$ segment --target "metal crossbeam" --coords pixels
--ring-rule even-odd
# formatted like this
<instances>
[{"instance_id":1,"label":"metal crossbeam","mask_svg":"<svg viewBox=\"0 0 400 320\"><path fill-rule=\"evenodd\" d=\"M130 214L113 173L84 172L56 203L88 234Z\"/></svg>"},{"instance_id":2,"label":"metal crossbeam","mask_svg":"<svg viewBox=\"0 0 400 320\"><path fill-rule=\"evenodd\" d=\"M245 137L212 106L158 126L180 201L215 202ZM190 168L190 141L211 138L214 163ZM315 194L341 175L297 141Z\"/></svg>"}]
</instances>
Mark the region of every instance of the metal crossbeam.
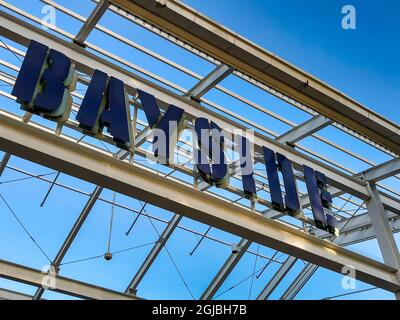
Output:
<instances>
[{"instance_id":1,"label":"metal crossbeam","mask_svg":"<svg viewBox=\"0 0 400 320\"><path fill-rule=\"evenodd\" d=\"M280 300L293 300L300 291L316 271L318 268L318 266L310 263L308 263L302 270L296 278L290 285L281 297Z\"/></svg>"},{"instance_id":2,"label":"metal crossbeam","mask_svg":"<svg viewBox=\"0 0 400 320\"><path fill-rule=\"evenodd\" d=\"M5 169L6 168L11 156L12 155L8 153L4 153L3 157L0 163L0 176L2 175ZM32 114L26 111L22 118L22 121L28 123L30 120L32 116ZM12 83L13 84L14 84L13 80Z\"/></svg>"},{"instance_id":3,"label":"metal crossbeam","mask_svg":"<svg viewBox=\"0 0 400 320\"><path fill-rule=\"evenodd\" d=\"M94 190L90 196L83 209L78 217L61 247L58 252L51 265L56 268L57 274L60 265L63 259L85 221L100 195L103 189L102 187L96 186ZM42 288L44 287L40 287L36 292L32 300L39 300L44 292L46 290Z\"/></svg>"},{"instance_id":4,"label":"metal crossbeam","mask_svg":"<svg viewBox=\"0 0 400 320\"><path fill-rule=\"evenodd\" d=\"M139 133L137 137L135 137L135 147L139 147L146 142L147 137L148 137L151 132L151 128L148 126L147 126Z\"/></svg>"},{"instance_id":5,"label":"metal crossbeam","mask_svg":"<svg viewBox=\"0 0 400 320\"><path fill-rule=\"evenodd\" d=\"M295 264L297 262L297 258L290 256L286 259L286 260L281 266L271 279L266 286L260 293L257 298L257 300L264 300L268 299L268 298L290 270Z\"/></svg>"},{"instance_id":6,"label":"metal crossbeam","mask_svg":"<svg viewBox=\"0 0 400 320\"><path fill-rule=\"evenodd\" d=\"M238 245L238 253L231 253L229 257L206 289L201 296L199 300L208 300L212 299L224 282L234 268L243 256L250 246L252 242L243 238Z\"/></svg>"},{"instance_id":7,"label":"metal crossbeam","mask_svg":"<svg viewBox=\"0 0 400 320\"><path fill-rule=\"evenodd\" d=\"M277 138L276 139L277 141L291 145L293 145L297 142L307 137L331 124L332 122L331 120L321 115L318 115L305 122L295 127Z\"/></svg>"},{"instance_id":8,"label":"metal crossbeam","mask_svg":"<svg viewBox=\"0 0 400 320\"><path fill-rule=\"evenodd\" d=\"M196 84L193 88L189 90L185 96L189 97L195 100L198 100L210 90L214 87L233 72L233 68L230 67L224 64L220 64L210 73Z\"/></svg>"},{"instance_id":9,"label":"metal crossbeam","mask_svg":"<svg viewBox=\"0 0 400 320\"><path fill-rule=\"evenodd\" d=\"M346 245L350 245L377 238L370 221L368 223L359 225L359 228L354 228L350 227L349 229L345 228L342 232L342 234L335 243L342 246ZM388 217L391 228L393 234L400 232L400 219L398 215L388 213Z\"/></svg>"},{"instance_id":10,"label":"metal crossbeam","mask_svg":"<svg viewBox=\"0 0 400 320\"><path fill-rule=\"evenodd\" d=\"M2 288L0 288L0 300L31 300L32 298L32 296L18 292Z\"/></svg>"},{"instance_id":11,"label":"metal crossbeam","mask_svg":"<svg viewBox=\"0 0 400 320\"><path fill-rule=\"evenodd\" d=\"M82 282L63 277L57 275L55 278L55 283L56 287L51 290L85 299L108 300L137 300L138 298L133 295L128 295L104 288L92 285ZM43 279L46 275L39 270L20 265L3 260L0 260L0 277L16 281L35 286L42 286Z\"/></svg>"},{"instance_id":12,"label":"metal crossbeam","mask_svg":"<svg viewBox=\"0 0 400 320\"><path fill-rule=\"evenodd\" d=\"M153 247L147 256L139 269L135 275L127 288L125 292L128 293L136 293L137 288L140 282L148 271L155 260L181 220L182 216L175 214L166 227L163 232L160 236L157 242Z\"/></svg>"},{"instance_id":13,"label":"metal crossbeam","mask_svg":"<svg viewBox=\"0 0 400 320\"><path fill-rule=\"evenodd\" d=\"M85 41L103 15L106 11L109 5L109 1L107 0L101 0L96 6L94 10L91 13L73 40L74 42L78 44L83 45Z\"/></svg>"},{"instance_id":14,"label":"metal crossbeam","mask_svg":"<svg viewBox=\"0 0 400 320\"><path fill-rule=\"evenodd\" d=\"M379 165L373 167L362 172L360 175L363 179L363 180L368 181L372 183L382 180L400 173L400 158L396 158L391 160L390 160Z\"/></svg>"}]
</instances>

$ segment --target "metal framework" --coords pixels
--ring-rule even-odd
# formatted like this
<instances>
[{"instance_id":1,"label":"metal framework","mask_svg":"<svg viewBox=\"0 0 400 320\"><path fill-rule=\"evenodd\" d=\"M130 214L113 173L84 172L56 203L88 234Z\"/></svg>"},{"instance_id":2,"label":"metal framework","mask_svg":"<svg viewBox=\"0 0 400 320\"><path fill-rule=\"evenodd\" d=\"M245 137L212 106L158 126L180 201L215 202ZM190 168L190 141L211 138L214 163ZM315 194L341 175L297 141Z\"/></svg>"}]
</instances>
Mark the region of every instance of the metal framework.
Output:
<instances>
[{"instance_id":1,"label":"metal framework","mask_svg":"<svg viewBox=\"0 0 400 320\"><path fill-rule=\"evenodd\" d=\"M106 133L99 135L96 144L82 136L70 134L70 129L80 131L73 117L55 129L28 113L20 116L3 102L0 108L0 149L4 152L0 164L0 178L9 170L50 184L42 206L54 187L89 196L86 203L51 263L57 273L56 291L81 298L96 299L138 299L142 282L171 237L177 229L197 235L198 241L189 258L205 239L231 247L231 242L210 235L211 227L241 237L240 241L198 298L213 299L244 256L250 254L281 266L256 296L260 300L268 299L300 259L307 261L306 266L281 295L281 299L294 299L320 266L340 273L343 267L351 265L356 269L358 280L392 292L399 298L400 284L400 256L393 234L400 230L400 191L384 183L388 177L399 181L400 165L400 127L310 75L205 17L198 12L177 1L135 0L97 0L88 19L52 0L41 0L82 25L77 35L71 34L60 27L47 25L49 30L40 29L41 18L1 0L0 5L7 11L0 11L0 50L10 51L14 57L23 58L25 52L16 48L15 43L26 48L30 40L35 40L63 53L73 61L79 74L79 86L86 87L94 70L99 69L123 81L130 96L129 104L133 110L132 123L135 138L132 153L115 148L111 136ZM137 115L143 110L137 98L137 88L153 94L163 111L171 104L184 108L186 115L186 128L190 128L193 119L200 117L208 118L227 130L250 129L255 131L255 164L263 164L262 147L267 147L286 156L293 163L298 184L305 184L301 166L307 165L325 174L334 200L331 213L338 217L341 234L336 238L316 228L309 216L310 201L306 193L300 189L300 201L305 215L289 219L273 209L269 199L269 186L264 172L256 171L257 202L246 200L242 191L232 182L223 194L202 181L191 164L193 156L192 143L180 138L175 153L184 160L165 168L144 165L140 160L150 154L144 146L151 132L150 126ZM60 276L63 260L95 204L101 201L137 214L132 227L141 215L166 225L149 251L122 293ZM102 25L101 17L108 12L153 34L211 65L212 71L202 76ZM87 40L94 30L195 80L196 84L190 88L184 88L128 60ZM233 77L283 101L307 116L308 120L298 124L222 86L221 82L228 77ZM2 259L0 263L0 277L38 287L33 296L6 289L0 289L0 299L41 299L46 290L42 287L43 272ZM351 139L364 144L387 159L379 164L318 134L325 127L334 127ZM367 165L367 169L356 171L301 144L305 138L311 138L352 159ZM10 165L10 157L18 157L58 171L53 180ZM382 254L383 262L355 253L344 247L376 238ZM279 134L245 116L251 109L292 128ZM245 111L235 112L206 98L212 89L247 106ZM13 85L20 67L0 56L0 82L9 86ZM144 202L141 208L133 208L100 196L104 188ZM57 180L61 172L97 186L89 193L67 185ZM258 244L288 255L284 261L251 250L251 244ZM172 219L162 219L146 211L147 203L173 213ZM208 226L206 233L183 226L183 218L193 219ZM239 165L235 159L229 159L231 181L240 182ZM72 93L74 98L73 113L79 110L82 94L77 90ZM0 90L0 95L9 102L16 100L7 90Z\"/></svg>"}]
</instances>

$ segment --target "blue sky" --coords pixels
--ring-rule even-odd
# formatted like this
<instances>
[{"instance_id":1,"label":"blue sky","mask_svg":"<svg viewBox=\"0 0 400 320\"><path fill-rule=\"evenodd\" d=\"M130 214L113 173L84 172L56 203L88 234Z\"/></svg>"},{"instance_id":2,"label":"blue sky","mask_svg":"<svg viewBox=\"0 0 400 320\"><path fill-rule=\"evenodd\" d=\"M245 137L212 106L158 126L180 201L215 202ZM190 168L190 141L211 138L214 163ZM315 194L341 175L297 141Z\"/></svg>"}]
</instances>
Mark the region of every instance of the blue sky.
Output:
<instances>
[{"instance_id":1,"label":"blue sky","mask_svg":"<svg viewBox=\"0 0 400 320\"><path fill-rule=\"evenodd\" d=\"M398 19L400 4L396 1L379 2L374 0L345 2L341 1L269 0L258 1L230 0L187 0L186 3L217 21L349 95L370 108L398 123L400 118L398 103L400 96L400 64L398 57L400 47L398 31L400 26ZM87 195L80 195L58 187L54 187L43 209L39 205L47 190L48 184L32 179L0 185L0 191L50 257L54 256L87 199ZM199 296L230 253L229 247L206 239L193 256L187 255L198 241L198 237L181 229L177 230L168 243L168 249L192 293ZM100 258L63 265L60 274L117 290L124 290L149 250L148 245L118 254L109 262ZM112 30L204 76L213 69L213 65L108 12L99 22ZM111 210L110 204L99 200L64 260L69 262L105 254ZM24 233L2 203L0 203L0 230L3 240L0 244L0 258L26 264L39 269L48 263ZM167 252L163 251L139 287L139 295L148 298L166 298L191 299L190 295L175 269ZM196 80L103 35L98 31L93 31L88 40L122 57L126 60L176 83L185 89L191 89ZM131 211L116 207L113 230L112 252L155 242L157 234L147 218L141 217L128 237L124 233L135 218ZM298 124L311 117L235 77L228 77L222 85L241 94L268 109ZM251 285L249 280L234 286L253 272L254 262L259 270L266 262L262 259L255 260L254 254L246 254L219 292L221 299L248 298ZM242 103L213 90L205 97L279 134L291 127L249 108ZM341 276L321 268L297 297L308 299L318 299L343 293ZM326 128L319 133L378 163L388 160L387 156L333 128ZM334 159L357 173L369 166L336 151L313 138L306 138L302 144ZM344 31L341 27L341 9L344 4L354 4L357 14L357 29ZM94 5L89 1L55 1L87 18ZM35 0L8 0L13 4L41 18L43 4ZM52 173L52 170L12 157L9 165L39 174ZM255 297L280 265L272 264L252 285L251 298ZM57 25L74 35L79 30L81 23L57 12ZM381 259L375 240L352 247L357 251L377 259ZM62 174L59 181L89 193L95 186ZM278 298L304 265L300 260L271 298ZM352 298L393 298L392 294L379 290L347 297ZM162 220L169 220L173 214L148 205L146 212ZM210 236L223 239L227 243L237 242L239 238L219 230L212 229ZM34 293L34 288L0 279L0 287L19 288L28 293ZM188 219L183 219L180 226L204 232L208 227ZM117 201L137 211L141 203L117 194ZM18 105L0 96L1 108L20 114ZM25 176L8 168L0 178L0 183ZM274 254L274 250L252 244L251 251L270 257ZM1 58L17 65L21 63L7 51L1 50ZM386 183L395 190L400 191L398 180L387 179ZM47 300L64 296L46 291ZM112 192L105 190L101 196L112 201ZM165 225L154 220L154 225L160 233ZM51 122L34 117L36 121L54 127ZM358 283L357 289L369 288L366 284ZM287 256L278 254L279 262ZM81 136L69 129L68 134ZM85 87L78 87L83 95ZM11 88L1 87L7 92ZM226 292L232 286L236 287Z\"/></svg>"}]
</instances>

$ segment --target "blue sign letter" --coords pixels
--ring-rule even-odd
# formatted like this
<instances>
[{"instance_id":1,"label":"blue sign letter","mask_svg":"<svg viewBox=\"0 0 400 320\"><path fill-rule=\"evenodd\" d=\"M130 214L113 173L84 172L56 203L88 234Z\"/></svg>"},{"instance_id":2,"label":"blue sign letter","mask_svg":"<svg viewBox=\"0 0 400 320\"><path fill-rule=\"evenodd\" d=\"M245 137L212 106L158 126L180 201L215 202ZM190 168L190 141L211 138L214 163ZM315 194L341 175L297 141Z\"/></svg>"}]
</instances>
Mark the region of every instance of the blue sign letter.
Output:
<instances>
[{"instance_id":1,"label":"blue sign letter","mask_svg":"<svg viewBox=\"0 0 400 320\"><path fill-rule=\"evenodd\" d=\"M218 187L225 187L229 182L229 176L228 167L225 160L224 145L224 140L223 133L221 136L221 130L219 126L213 122L209 123L209 120L204 118L197 118L195 121L195 130L197 137L197 146L194 142L194 157L199 174L202 178L205 181L212 185L216 185ZM210 159L212 163L212 170L210 167Z\"/></svg>"},{"instance_id":2,"label":"blue sign letter","mask_svg":"<svg viewBox=\"0 0 400 320\"><path fill-rule=\"evenodd\" d=\"M118 146L125 149L129 149L131 145L131 132L130 115L128 101L123 82L113 77L108 82L108 75L96 69L83 100L76 118L80 122L80 127L94 134L101 133L104 126L108 128L108 132L112 135L114 140Z\"/></svg>"},{"instance_id":3,"label":"blue sign letter","mask_svg":"<svg viewBox=\"0 0 400 320\"><path fill-rule=\"evenodd\" d=\"M159 137L155 135L153 142L153 150L155 157L159 158L159 162L166 161L164 162L169 163L171 158L173 159L173 151L181 129L183 118L184 110L173 105L170 105L164 115L162 115L155 99L154 96L138 89L138 94L148 122L151 129L156 129L160 130L165 138L165 144L162 149L156 147L156 143L159 139Z\"/></svg>"},{"instance_id":4,"label":"blue sign letter","mask_svg":"<svg viewBox=\"0 0 400 320\"><path fill-rule=\"evenodd\" d=\"M278 153L277 158L278 164L276 161L274 152L267 147L263 147L264 157L267 173L272 204L273 208L282 212L286 211L292 215L299 213L300 209L300 205L298 197L297 189L292 166L289 160L284 156ZM285 189L285 206L283 201L278 173L278 167L281 171Z\"/></svg>"},{"instance_id":5,"label":"blue sign letter","mask_svg":"<svg viewBox=\"0 0 400 320\"><path fill-rule=\"evenodd\" d=\"M240 159L241 173L243 189L246 198L251 199L256 198L257 194L255 182L253 174L254 172L252 159L250 149L250 141L243 136L239 137L239 155Z\"/></svg>"},{"instance_id":6,"label":"blue sign letter","mask_svg":"<svg viewBox=\"0 0 400 320\"><path fill-rule=\"evenodd\" d=\"M332 199L331 194L327 191L326 184L326 176L320 172L316 172L308 166L304 166L304 176L307 188L309 195L310 201L315 222L317 227L337 236L339 235L339 231L337 225L337 221L335 217L331 215L327 214L325 216L324 208L331 209Z\"/></svg>"},{"instance_id":7,"label":"blue sign letter","mask_svg":"<svg viewBox=\"0 0 400 320\"><path fill-rule=\"evenodd\" d=\"M59 122L64 122L68 119L72 102L70 91L74 90L77 78L73 67L69 59L63 54L52 49L48 52L48 47L31 40L31 42L14 87L12 93L22 105L25 110L33 113L40 114L51 119L55 119Z\"/></svg>"}]
</instances>

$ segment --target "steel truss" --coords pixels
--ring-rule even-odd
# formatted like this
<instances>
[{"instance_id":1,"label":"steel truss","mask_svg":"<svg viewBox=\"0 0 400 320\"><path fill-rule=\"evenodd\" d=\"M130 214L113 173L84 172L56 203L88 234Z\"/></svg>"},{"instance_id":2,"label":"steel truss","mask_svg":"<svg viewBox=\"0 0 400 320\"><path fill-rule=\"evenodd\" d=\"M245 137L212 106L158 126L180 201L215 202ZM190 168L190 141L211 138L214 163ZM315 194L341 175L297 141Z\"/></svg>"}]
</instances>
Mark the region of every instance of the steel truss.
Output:
<instances>
[{"instance_id":1,"label":"steel truss","mask_svg":"<svg viewBox=\"0 0 400 320\"><path fill-rule=\"evenodd\" d=\"M73 189L54 180L38 177L8 165L11 154L53 168L97 185L52 263L56 270L96 201L111 202L99 196L104 187L174 212L175 216L169 221L164 221L166 228L127 288L126 294L112 291L57 276L57 290L77 297L100 299L135 299L138 286L176 228L196 233L179 225L182 215L243 237L238 246L239 250L230 256L200 298L211 300L245 253L258 254L248 249L253 241L291 255L283 262L271 260L282 265L259 295L257 299L267 299L297 261L301 258L310 262L281 298L292 300L320 265L339 273L344 265L353 265L358 273L358 279L396 293L400 290L399 278L400 258L393 236L399 229L400 201L396 192L378 182L400 173L399 159L400 131L399 127L311 76L218 25L177 1L165 1L165 6L158 6L157 1L127 0L98 1L94 11L87 19L53 1L42 0L84 24L76 36L58 28L52 29L65 39L50 34L12 15L0 11L0 34L26 47L31 38L64 53L73 60L78 71L90 76L96 68L124 81L131 96L136 97L136 88L155 95L162 109L171 103L182 107L188 115L189 122L198 117L205 117L230 130L249 127L257 130L255 140L255 162L262 162L261 147L266 146L287 156L293 163L297 171L304 164L326 174L332 195L359 206L360 204L343 196L349 194L365 202L368 212L353 216L337 212L342 235L334 243L324 240L331 237L312 226L314 222L306 217L300 220L300 224L280 221L282 215L270 209L270 203L260 196L259 202L263 209L237 202L244 197L241 191L231 186L226 189L239 198L235 200L222 197L203 186L199 187L197 173L186 165L172 166L170 174L162 177L156 171L141 166L124 151L115 154L32 122L29 113L22 118L0 110L0 140L4 155L0 163L0 176L6 168L52 183L49 192L53 186ZM203 77L100 25L99 21L107 9L165 38L216 65L215 69L207 76ZM193 88L186 90L119 57L86 41L94 28L199 80ZM235 75L312 115L310 120L297 125L223 87L218 83L230 75ZM293 127L286 133L279 135L204 98L205 93L214 88ZM379 165L315 134L330 124L394 157L395 158ZM357 173L300 145L300 141L309 135L372 166L363 172ZM0 276L40 287L32 297L5 290L0 293L5 298L40 299L44 291L41 287L42 272L1 260ZM356 254L341 247L377 237L384 259L384 264ZM141 146L150 132L147 124L134 119L135 133L135 155L146 156L146 152ZM40 19L1 0L0 5L36 23L40 23ZM143 78L130 70L141 73L181 93L176 94ZM194 178L193 185L173 177L173 172L181 172ZM268 184L264 182L265 176L257 174L257 189L268 191ZM2 70L0 80L12 85L15 79ZM186 152L187 143L176 149L180 155L190 160L191 154ZM304 209L310 205L306 194L299 198ZM15 71L20 68L1 60L0 65ZM23 57L23 52L10 45L5 48ZM130 102L137 112L142 106L133 98ZM232 177L238 179L236 163L232 162ZM77 123L71 119L64 126L76 129ZM107 143L112 139L104 133L100 139ZM224 243L206 234L199 236ZM79 82L88 84L88 78L80 77ZM296 171L296 179L303 180L301 172ZM303 231L308 225L314 236ZM7 92L1 91L2 96L13 99ZM134 209L125 208L138 214L144 214ZM75 104L73 110L79 110L79 104ZM239 120L244 126L226 116ZM79 94L73 93L76 98L83 98ZM129 69L120 68L120 63Z\"/></svg>"}]
</instances>

